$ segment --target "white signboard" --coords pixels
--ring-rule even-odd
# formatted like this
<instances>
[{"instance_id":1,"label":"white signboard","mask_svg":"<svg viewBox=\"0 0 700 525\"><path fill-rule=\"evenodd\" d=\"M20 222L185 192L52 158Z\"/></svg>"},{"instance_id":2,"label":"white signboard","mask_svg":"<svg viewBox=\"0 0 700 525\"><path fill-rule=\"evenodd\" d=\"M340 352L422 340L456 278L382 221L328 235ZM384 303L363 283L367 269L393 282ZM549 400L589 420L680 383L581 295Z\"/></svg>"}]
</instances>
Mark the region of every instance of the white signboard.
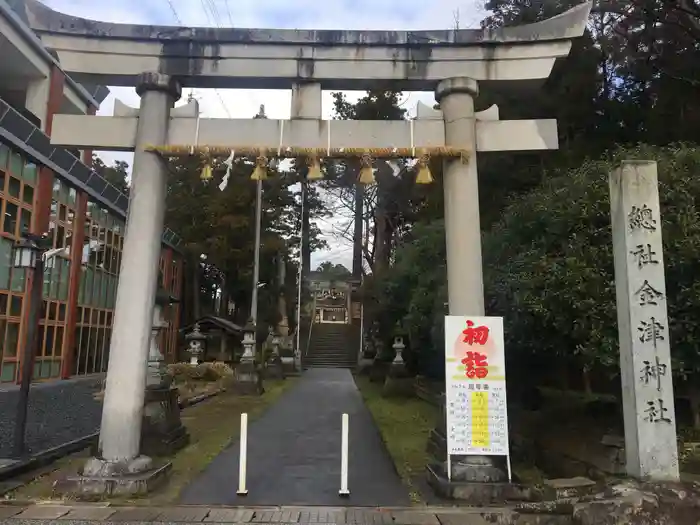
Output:
<instances>
[{"instance_id":1,"label":"white signboard","mask_svg":"<svg viewBox=\"0 0 700 525\"><path fill-rule=\"evenodd\" d=\"M498 455L509 456L503 324L503 319L499 317L479 317L445 316L446 399L447 455Z\"/></svg>"}]
</instances>

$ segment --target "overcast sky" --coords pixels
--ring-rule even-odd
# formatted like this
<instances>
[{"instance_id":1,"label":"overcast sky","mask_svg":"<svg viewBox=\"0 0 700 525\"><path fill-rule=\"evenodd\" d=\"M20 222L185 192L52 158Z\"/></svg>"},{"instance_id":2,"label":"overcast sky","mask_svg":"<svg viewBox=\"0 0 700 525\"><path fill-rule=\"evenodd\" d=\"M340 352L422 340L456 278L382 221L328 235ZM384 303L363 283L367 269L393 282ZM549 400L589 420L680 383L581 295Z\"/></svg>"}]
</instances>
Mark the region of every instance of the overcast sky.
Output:
<instances>
[{"instance_id":1,"label":"overcast sky","mask_svg":"<svg viewBox=\"0 0 700 525\"><path fill-rule=\"evenodd\" d=\"M454 28L458 19L460 28L477 27L484 14L482 0L348 0L178 0L123 0L107 2L96 0L42 0L47 6L64 13L91 19L119 23L254 28L305 29L350 29L421 30ZM199 99L203 118L249 118L256 114L260 105L264 103L267 117L285 119L290 117L291 92L282 90L195 90L194 96ZM312 268L326 260L351 266L351 245L334 233L339 220L323 220L319 225L331 248L312 255ZM112 115L115 97L127 104L136 107L140 101L133 88L113 87L111 95L103 102L98 115ZM419 100L432 104L434 100L431 93L404 93L404 106L412 115ZM117 159L126 160L131 166L132 154L102 152L101 155L108 164ZM324 92L324 118L330 118L332 110L331 92ZM359 92L347 92L351 101L364 94Z\"/></svg>"}]
</instances>

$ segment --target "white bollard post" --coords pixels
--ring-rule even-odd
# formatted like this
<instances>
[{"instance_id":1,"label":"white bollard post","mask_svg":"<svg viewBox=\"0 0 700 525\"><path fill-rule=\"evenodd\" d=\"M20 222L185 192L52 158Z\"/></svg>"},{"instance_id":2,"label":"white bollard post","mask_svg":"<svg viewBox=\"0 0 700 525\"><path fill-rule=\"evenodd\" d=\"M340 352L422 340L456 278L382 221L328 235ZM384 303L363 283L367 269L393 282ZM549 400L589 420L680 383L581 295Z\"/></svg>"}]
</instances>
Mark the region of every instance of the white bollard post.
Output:
<instances>
[{"instance_id":1,"label":"white bollard post","mask_svg":"<svg viewBox=\"0 0 700 525\"><path fill-rule=\"evenodd\" d=\"M350 493L348 489L348 447L349 425L349 417L347 413L342 414L342 427L341 450L341 487L338 494L343 497L347 497Z\"/></svg>"},{"instance_id":2,"label":"white bollard post","mask_svg":"<svg viewBox=\"0 0 700 525\"><path fill-rule=\"evenodd\" d=\"M240 430L240 443L239 466L239 484L237 494L242 496L247 495L248 491L246 487L247 451L247 427L248 420L247 413L241 413Z\"/></svg>"}]
</instances>

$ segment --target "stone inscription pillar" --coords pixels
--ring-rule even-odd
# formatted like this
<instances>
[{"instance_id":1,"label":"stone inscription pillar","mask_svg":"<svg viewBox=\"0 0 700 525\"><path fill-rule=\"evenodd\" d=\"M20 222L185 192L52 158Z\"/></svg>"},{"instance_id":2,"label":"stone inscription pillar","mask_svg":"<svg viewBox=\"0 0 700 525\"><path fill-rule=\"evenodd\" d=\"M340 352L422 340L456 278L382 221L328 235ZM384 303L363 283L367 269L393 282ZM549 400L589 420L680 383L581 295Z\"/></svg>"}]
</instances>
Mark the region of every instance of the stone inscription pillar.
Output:
<instances>
[{"instance_id":1,"label":"stone inscription pillar","mask_svg":"<svg viewBox=\"0 0 700 525\"><path fill-rule=\"evenodd\" d=\"M656 162L649 161L625 161L609 177L618 321L627 474L634 477L662 481L679 479L679 473L667 306L657 174Z\"/></svg>"},{"instance_id":2,"label":"stone inscription pillar","mask_svg":"<svg viewBox=\"0 0 700 525\"><path fill-rule=\"evenodd\" d=\"M444 209L446 238L449 315L484 316L484 306L478 183L477 170L474 99L478 94L478 82L469 78L459 77L443 80L438 84L435 94L444 116L446 146L468 149L472 152L467 160L445 159L443 174L444 194Z\"/></svg>"},{"instance_id":3,"label":"stone inscription pillar","mask_svg":"<svg viewBox=\"0 0 700 525\"><path fill-rule=\"evenodd\" d=\"M130 471L150 468L150 461L145 457L134 463L139 453L147 364L151 335L155 295L158 282L158 268L164 219L167 173L162 161L155 153L143 151L145 146L166 144L170 111L182 92L179 84L169 76L158 73L142 73L136 89L141 99L127 221L117 295L99 443L100 470L92 474L104 474L106 464L113 466L105 470L118 471L125 467Z\"/></svg>"}]
</instances>

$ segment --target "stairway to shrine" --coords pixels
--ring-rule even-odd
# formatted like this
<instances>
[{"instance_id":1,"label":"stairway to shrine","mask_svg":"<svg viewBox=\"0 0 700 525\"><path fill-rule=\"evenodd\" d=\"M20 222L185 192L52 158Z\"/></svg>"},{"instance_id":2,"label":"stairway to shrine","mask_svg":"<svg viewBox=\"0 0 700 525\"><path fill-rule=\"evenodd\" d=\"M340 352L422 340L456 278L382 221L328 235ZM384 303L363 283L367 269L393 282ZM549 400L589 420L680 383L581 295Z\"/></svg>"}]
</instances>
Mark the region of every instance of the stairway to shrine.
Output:
<instances>
[{"instance_id":1,"label":"stairway to shrine","mask_svg":"<svg viewBox=\"0 0 700 525\"><path fill-rule=\"evenodd\" d=\"M350 324L316 323L312 329L308 350L304 362L304 368L353 368L357 365L360 331L358 326Z\"/></svg>"}]
</instances>

